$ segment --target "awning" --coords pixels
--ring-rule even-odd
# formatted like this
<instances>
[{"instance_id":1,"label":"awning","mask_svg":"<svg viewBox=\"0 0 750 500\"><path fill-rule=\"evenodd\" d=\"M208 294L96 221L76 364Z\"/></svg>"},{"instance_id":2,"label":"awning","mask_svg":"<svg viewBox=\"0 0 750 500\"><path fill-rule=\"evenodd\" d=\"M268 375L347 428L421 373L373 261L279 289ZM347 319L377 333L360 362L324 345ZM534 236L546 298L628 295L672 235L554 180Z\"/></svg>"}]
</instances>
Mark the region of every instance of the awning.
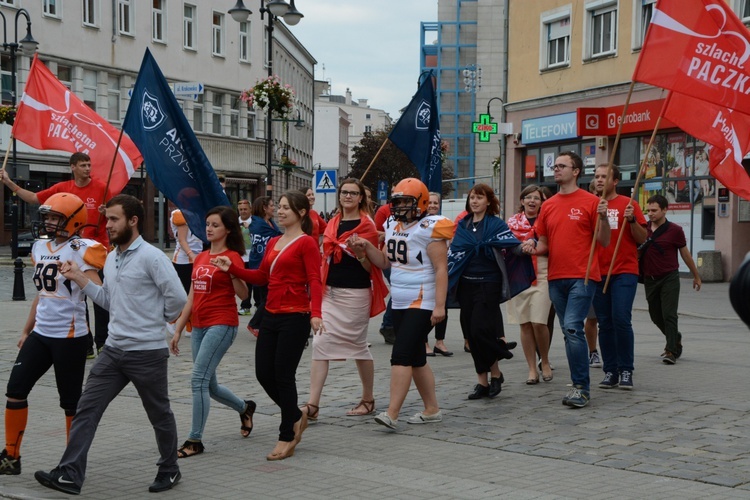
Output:
<instances>
[{"instance_id":1,"label":"awning","mask_svg":"<svg viewBox=\"0 0 750 500\"><path fill-rule=\"evenodd\" d=\"M237 184L257 184L259 179L255 178L243 178L229 177L225 177L225 181L228 183Z\"/></svg>"}]
</instances>

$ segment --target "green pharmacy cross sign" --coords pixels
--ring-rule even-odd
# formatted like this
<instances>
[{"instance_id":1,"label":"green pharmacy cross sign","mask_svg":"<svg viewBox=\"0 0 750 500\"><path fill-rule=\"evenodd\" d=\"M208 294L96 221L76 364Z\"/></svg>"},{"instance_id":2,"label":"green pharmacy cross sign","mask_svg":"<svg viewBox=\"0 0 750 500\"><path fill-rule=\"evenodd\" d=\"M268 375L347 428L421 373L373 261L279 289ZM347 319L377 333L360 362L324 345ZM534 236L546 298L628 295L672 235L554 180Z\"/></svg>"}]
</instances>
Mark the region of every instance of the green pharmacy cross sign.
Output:
<instances>
[{"instance_id":1,"label":"green pharmacy cross sign","mask_svg":"<svg viewBox=\"0 0 750 500\"><path fill-rule=\"evenodd\" d=\"M478 134L479 134L479 142L489 142L491 134L498 134L498 124L494 122L491 122L491 116L488 114L479 114L479 122L472 122L472 132Z\"/></svg>"}]
</instances>

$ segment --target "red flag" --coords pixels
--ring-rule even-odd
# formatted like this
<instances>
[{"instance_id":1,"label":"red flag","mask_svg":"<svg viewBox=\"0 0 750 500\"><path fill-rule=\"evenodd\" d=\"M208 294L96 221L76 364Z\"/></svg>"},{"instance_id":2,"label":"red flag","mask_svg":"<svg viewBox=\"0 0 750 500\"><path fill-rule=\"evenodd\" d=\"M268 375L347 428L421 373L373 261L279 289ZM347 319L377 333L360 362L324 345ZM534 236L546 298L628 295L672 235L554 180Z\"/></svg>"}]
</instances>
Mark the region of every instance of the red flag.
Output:
<instances>
[{"instance_id":1,"label":"red flag","mask_svg":"<svg viewBox=\"0 0 750 500\"><path fill-rule=\"evenodd\" d=\"M32 63L24 93L19 104L12 131L13 137L36 149L65 151L70 153L81 152L88 154L92 160L91 177L106 184L120 132L105 119L99 115L84 103L54 76L44 64L35 56ZM136 146L127 136L123 136L120 146L109 186L111 193L119 193L127 183L136 168L142 161L142 157Z\"/></svg>"},{"instance_id":2,"label":"red flag","mask_svg":"<svg viewBox=\"0 0 750 500\"><path fill-rule=\"evenodd\" d=\"M750 114L750 61L750 33L725 0L658 0L632 79L705 100Z\"/></svg>"},{"instance_id":3,"label":"red flag","mask_svg":"<svg viewBox=\"0 0 750 500\"><path fill-rule=\"evenodd\" d=\"M671 93L664 116L689 134L711 145L709 155L709 168L711 174L734 193L750 201L750 176L742 163L743 158L750 150L750 116L712 103L677 93Z\"/></svg>"}]
</instances>

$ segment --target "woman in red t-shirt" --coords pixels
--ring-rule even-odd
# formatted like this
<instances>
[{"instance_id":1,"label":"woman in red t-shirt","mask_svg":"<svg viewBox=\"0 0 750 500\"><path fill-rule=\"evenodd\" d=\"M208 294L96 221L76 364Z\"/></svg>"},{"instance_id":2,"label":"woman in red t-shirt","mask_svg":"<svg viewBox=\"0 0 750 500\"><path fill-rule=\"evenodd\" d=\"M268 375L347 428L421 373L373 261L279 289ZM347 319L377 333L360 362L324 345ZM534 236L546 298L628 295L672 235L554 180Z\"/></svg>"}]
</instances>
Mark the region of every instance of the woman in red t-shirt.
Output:
<instances>
[{"instance_id":1,"label":"woman in red t-shirt","mask_svg":"<svg viewBox=\"0 0 750 500\"><path fill-rule=\"evenodd\" d=\"M242 437L248 437L253 427L253 415L257 405L251 400L243 400L217 381L216 370L222 358L232 344L237 334L238 322L235 295L244 300L248 294L247 286L241 279L230 276L211 263L212 258L222 256L239 266L243 266L244 242L236 212L229 207L221 206L209 210L206 217L206 235L211 246L209 250L201 252L194 260L191 286L186 304L180 317L177 321L175 334L170 343L171 352L179 356L178 344L183 330L189 318L192 322L191 346L193 359L193 368L191 382L193 401L192 427L188 439L178 450L178 458L185 458L202 453L205 449L201 441L209 411L211 398L230 407L240 414Z\"/></svg>"},{"instance_id":2,"label":"woman in red t-shirt","mask_svg":"<svg viewBox=\"0 0 750 500\"><path fill-rule=\"evenodd\" d=\"M320 236L324 233L328 223L314 210L312 208L315 202L315 194L313 188L303 188L300 190L307 198L310 205L310 216L313 226L311 235L316 242L320 245Z\"/></svg>"},{"instance_id":3,"label":"woman in red t-shirt","mask_svg":"<svg viewBox=\"0 0 750 500\"><path fill-rule=\"evenodd\" d=\"M320 272L320 254L317 242L311 237L312 225L309 202L305 195L297 191L289 191L280 198L277 215L279 225L285 228L284 234L269 241L259 269L244 269L241 263L232 262L227 256L218 256L210 261L236 279L256 285L268 285L268 295L256 347L256 377L271 399L281 408L281 423L279 429L279 439L273 451L266 457L268 461L281 460L293 456L295 447L301 440L301 436L307 425L307 414L298 408L296 381L296 371L307 341L310 327L316 332L322 329L321 311L322 291Z\"/></svg>"}]
</instances>

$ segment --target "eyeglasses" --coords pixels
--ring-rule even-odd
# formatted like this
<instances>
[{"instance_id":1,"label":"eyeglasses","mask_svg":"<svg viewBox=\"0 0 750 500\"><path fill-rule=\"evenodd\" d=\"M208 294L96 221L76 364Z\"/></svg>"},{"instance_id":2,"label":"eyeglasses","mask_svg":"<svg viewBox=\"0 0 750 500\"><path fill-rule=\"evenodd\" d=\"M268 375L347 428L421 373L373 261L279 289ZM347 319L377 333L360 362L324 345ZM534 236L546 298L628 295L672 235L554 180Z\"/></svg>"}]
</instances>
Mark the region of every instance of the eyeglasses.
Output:
<instances>
[{"instance_id":1,"label":"eyeglasses","mask_svg":"<svg viewBox=\"0 0 750 500\"><path fill-rule=\"evenodd\" d=\"M542 199L542 198L538 196L528 195L523 198L523 199L527 201L541 201Z\"/></svg>"},{"instance_id":2,"label":"eyeglasses","mask_svg":"<svg viewBox=\"0 0 750 500\"><path fill-rule=\"evenodd\" d=\"M341 190L343 191L340 191L340 195L344 197L355 197L360 195L362 193L358 192L349 191L345 190Z\"/></svg>"},{"instance_id":3,"label":"eyeglasses","mask_svg":"<svg viewBox=\"0 0 750 500\"><path fill-rule=\"evenodd\" d=\"M555 164L554 163L553 168L554 171L563 170L566 168L573 168L575 167L563 164Z\"/></svg>"}]
</instances>

